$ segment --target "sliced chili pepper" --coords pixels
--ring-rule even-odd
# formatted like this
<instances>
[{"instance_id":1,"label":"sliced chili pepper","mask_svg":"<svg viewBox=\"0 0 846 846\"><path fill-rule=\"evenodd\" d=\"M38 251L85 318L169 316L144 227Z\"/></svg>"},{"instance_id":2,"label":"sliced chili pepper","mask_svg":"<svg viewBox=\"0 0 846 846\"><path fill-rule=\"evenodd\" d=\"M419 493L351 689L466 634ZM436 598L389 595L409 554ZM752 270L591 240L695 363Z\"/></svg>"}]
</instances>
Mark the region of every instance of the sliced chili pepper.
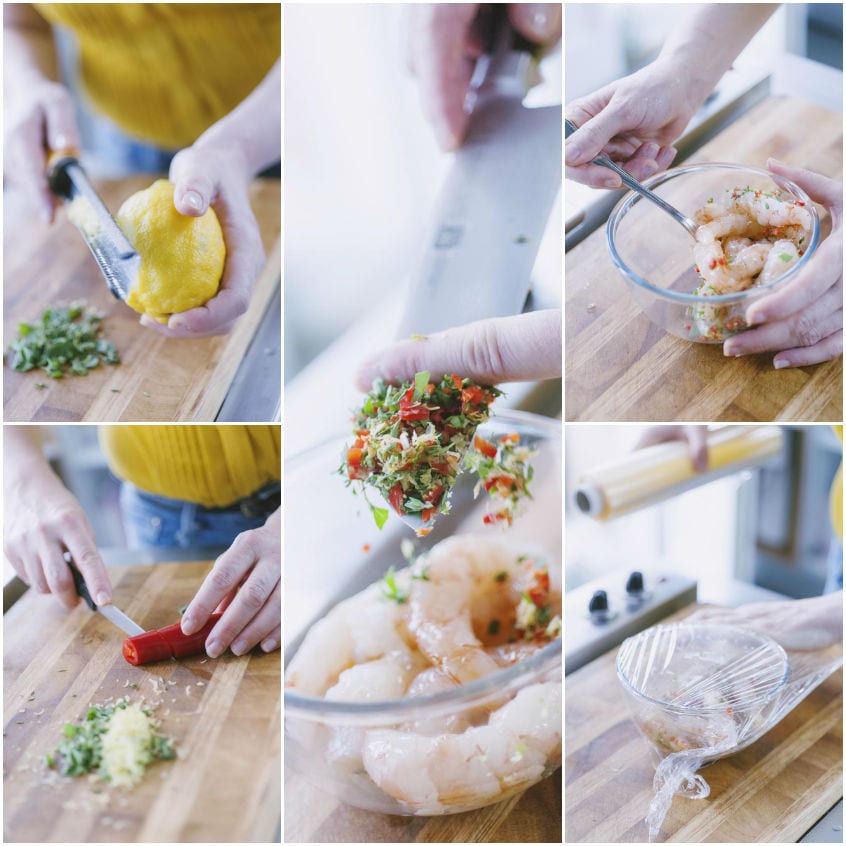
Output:
<instances>
[{"instance_id":1,"label":"sliced chili pepper","mask_svg":"<svg viewBox=\"0 0 846 846\"><path fill-rule=\"evenodd\" d=\"M405 513L404 504L404 496L401 484L398 481L391 489L389 493L388 500L396 513L401 515Z\"/></svg>"},{"instance_id":2,"label":"sliced chili pepper","mask_svg":"<svg viewBox=\"0 0 846 846\"><path fill-rule=\"evenodd\" d=\"M123 644L122 653L127 662L137 665L163 660L186 657L204 652L206 639L211 631L222 615L221 613L214 613L199 631L191 635L183 634L179 623L157 630L151 631L126 639Z\"/></svg>"},{"instance_id":3,"label":"sliced chili pepper","mask_svg":"<svg viewBox=\"0 0 846 846\"><path fill-rule=\"evenodd\" d=\"M494 458L496 456L497 450L496 446L486 439L478 435L474 437L473 445L476 450L482 454L490 458Z\"/></svg>"},{"instance_id":4,"label":"sliced chili pepper","mask_svg":"<svg viewBox=\"0 0 846 846\"><path fill-rule=\"evenodd\" d=\"M351 479L363 479L368 475L368 471L362 468L363 449L356 447L351 447L347 453L347 459L348 477Z\"/></svg>"},{"instance_id":5,"label":"sliced chili pepper","mask_svg":"<svg viewBox=\"0 0 846 846\"><path fill-rule=\"evenodd\" d=\"M452 374L451 377L452 382L457 391L462 389L463 381L460 377L455 374Z\"/></svg>"},{"instance_id":6,"label":"sliced chili pepper","mask_svg":"<svg viewBox=\"0 0 846 846\"><path fill-rule=\"evenodd\" d=\"M424 404L417 402L409 402L404 398L399 401L399 418L408 421L417 421L429 419L430 411Z\"/></svg>"}]
</instances>

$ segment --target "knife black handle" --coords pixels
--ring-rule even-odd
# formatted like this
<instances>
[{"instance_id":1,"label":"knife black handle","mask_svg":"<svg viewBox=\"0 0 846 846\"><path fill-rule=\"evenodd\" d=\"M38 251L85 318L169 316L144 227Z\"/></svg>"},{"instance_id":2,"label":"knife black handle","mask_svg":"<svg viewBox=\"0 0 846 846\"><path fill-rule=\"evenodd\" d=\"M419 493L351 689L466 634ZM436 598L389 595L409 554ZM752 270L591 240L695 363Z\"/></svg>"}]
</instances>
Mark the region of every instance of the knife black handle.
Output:
<instances>
[{"instance_id":1,"label":"knife black handle","mask_svg":"<svg viewBox=\"0 0 846 846\"><path fill-rule=\"evenodd\" d=\"M509 22L508 3L491 3L481 5L476 24L477 29L483 48L483 52L491 55L495 53L503 40L507 37L510 42L510 49L517 52L525 52L534 56L542 46L527 39L513 28Z\"/></svg>"},{"instance_id":2,"label":"knife black handle","mask_svg":"<svg viewBox=\"0 0 846 846\"><path fill-rule=\"evenodd\" d=\"M81 597L92 611L97 611L97 606L90 594L84 578L74 563L70 552L64 552L64 559L67 564L71 572L77 594Z\"/></svg>"},{"instance_id":3,"label":"knife black handle","mask_svg":"<svg viewBox=\"0 0 846 846\"><path fill-rule=\"evenodd\" d=\"M66 151L51 154L48 160L47 179L49 188L53 194L68 201L73 197L74 188L71 180L67 173L67 167L71 165L79 165L78 158L73 153Z\"/></svg>"}]
</instances>

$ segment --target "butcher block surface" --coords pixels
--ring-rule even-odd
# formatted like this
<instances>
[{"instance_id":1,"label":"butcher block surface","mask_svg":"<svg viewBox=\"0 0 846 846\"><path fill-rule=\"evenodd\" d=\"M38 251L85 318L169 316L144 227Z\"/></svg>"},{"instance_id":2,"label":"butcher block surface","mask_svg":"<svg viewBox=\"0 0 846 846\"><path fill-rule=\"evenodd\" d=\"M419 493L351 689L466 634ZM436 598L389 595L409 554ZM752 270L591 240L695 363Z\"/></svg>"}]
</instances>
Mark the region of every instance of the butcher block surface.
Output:
<instances>
[{"instance_id":1,"label":"butcher block surface","mask_svg":"<svg viewBox=\"0 0 846 846\"><path fill-rule=\"evenodd\" d=\"M125 635L99 614L93 613L81 602L71 613L61 608L54 598L29 591L4 615L4 840L20 842L243 842L272 840L279 824L281 689L280 651L209 659L203 655L133 667L122 658L121 647ZM82 720L90 703L98 704L127 695L132 701L161 702L156 709L161 733L172 738L179 753L175 760L152 763L141 782L129 791L86 777L63 777L45 767L45 753L52 752L63 739L63 724ZM210 568L211 561L110 568L115 604L147 630L177 622L179 607L190 600Z\"/></svg>"},{"instance_id":2,"label":"butcher block surface","mask_svg":"<svg viewBox=\"0 0 846 846\"><path fill-rule=\"evenodd\" d=\"M841 670L836 671L770 731L748 747L699 771L710 786L710 797L703 799L674 798L657 842L797 842L842 796L843 703ZM565 842L648 842L647 815L653 795L652 781L656 762L649 747L631 719L615 671L616 648L565 678L565 773L566 787ZM693 611L696 605L668 619L680 619Z\"/></svg>"},{"instance_id":3,"label":"butcher block surface","mask_svg":"<svg viewBox=\"0 0 846 846\"><path fill-rule=\"evenodd\" d=\"M278 180L255 180L250 189L251 204L258 222L267 259L255 285L247 313L240 317L229 335L192 339L171 339L140 325L138 314L111 295L101 274L78 230L67 221L63 210L52 227L36 221L14 226L6 221L4 243L4 349L16 338L18 323L35 321L46 307L82 299L105 316L102 324L104 336L115 344L122 359L119 366L100 366L84 377L67 376L55 381L39 370L19 374L6 365L4 376L4 413L6 421L66 422L85 421L214 421L237 369L280 280L280 184ZM128 196L150 184L151 176L95 183L113 215Z\"/></svg>"},{"instance_id":4,"label":"butcher block surface","mask_svg":"<svg viewBox=\"0 0 846 846\"><path fill-rule=\"evenodd\" d=\"M585 421L842 421L842 358L819 365L775 371L772 362L774 353L724 358L721 345L696 344L674 337L650 321L638 308L617 268L611 262L604 225L565 255L566 367L565 383L567 420ZM770 97L734 122L685 162L733 162L764 168L770 155L792 165L801 165L835 179L842 178L842 116L798 98ZM831 227L827 212L822 222L824 234Z\"/></svg>"}]
</instances>

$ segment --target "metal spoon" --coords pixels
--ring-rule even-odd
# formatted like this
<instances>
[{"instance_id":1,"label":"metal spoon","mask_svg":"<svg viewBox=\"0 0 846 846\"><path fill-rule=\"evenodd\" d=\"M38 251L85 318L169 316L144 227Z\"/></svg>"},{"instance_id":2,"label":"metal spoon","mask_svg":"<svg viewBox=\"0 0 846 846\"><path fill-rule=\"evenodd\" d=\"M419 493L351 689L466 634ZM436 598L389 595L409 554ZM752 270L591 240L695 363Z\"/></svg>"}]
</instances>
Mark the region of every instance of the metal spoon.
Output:
<instances>
[{"instance_id":1,"label":"metal spoon","mask_svg":"<svg viewBox=\"0 0 846 846\"><path fill-rule=\"evenodd\" d=\"M608 168L618 174L625 185L657 205L674 218L695 240L698 227L694 221L647 188L604 154L600 154L592 160L592 164ZM565 139L578 129L573 123L565 118Z\"/></svg>"}]
</instances>

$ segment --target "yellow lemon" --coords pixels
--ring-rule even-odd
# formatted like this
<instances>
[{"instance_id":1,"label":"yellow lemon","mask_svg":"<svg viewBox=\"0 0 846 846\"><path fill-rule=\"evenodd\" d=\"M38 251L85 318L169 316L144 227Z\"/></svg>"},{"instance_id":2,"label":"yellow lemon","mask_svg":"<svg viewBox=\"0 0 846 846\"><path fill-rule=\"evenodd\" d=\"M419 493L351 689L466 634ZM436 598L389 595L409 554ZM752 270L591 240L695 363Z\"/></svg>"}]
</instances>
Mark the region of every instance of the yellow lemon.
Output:
<instances>
[{"instance_id":1,"label":"yellow lemon","mask_svg":"<svg viewBox=\"0 0 846 846\"><path fill-rule=\"evenodd\" d=\"M162 179L127 199L117 213L116 220L141 257L139 277L126 302L135 310L149 315L161 323L166 323L170 315L203 305L217 293L225 262L225 247L221 228L214 210L210 208L200 218L181 215L173 205L174 187L169 181Z\"/></svg>"}]
</instances>

